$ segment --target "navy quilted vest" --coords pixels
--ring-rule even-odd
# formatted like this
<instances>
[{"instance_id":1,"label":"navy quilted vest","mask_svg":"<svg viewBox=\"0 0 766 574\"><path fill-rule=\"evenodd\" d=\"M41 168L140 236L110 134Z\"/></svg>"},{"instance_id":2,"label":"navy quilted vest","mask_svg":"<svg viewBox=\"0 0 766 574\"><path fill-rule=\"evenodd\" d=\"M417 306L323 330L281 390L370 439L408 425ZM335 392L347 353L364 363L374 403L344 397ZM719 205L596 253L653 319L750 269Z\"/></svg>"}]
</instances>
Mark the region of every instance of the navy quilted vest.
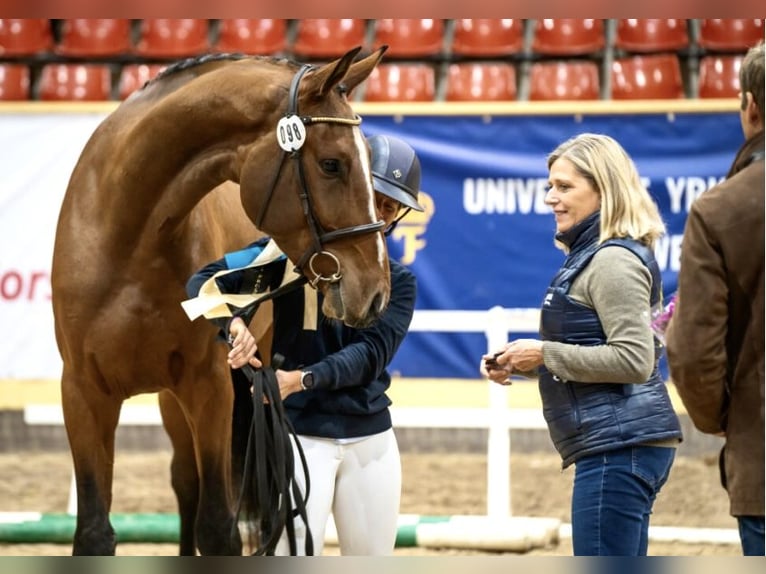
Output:
<instances>
[{"instance_id":1,"label":"navy quilted vest","mask_svg":"<svg viewBox=\"0 0 766 574\"><path fill-rule=\"evenodd\" d=\"M574 381L562 381L542 366L540 370L539 385L545 417L551 438L566 467L582 456L648 442L681 437L680 424L671 404L667 390L657 367L662 349L657 341L655 368L648 381L637 384L609 383L581 383ZM658 304L661 296L661 275L652 251L640 242L630 239L612 239L598 245L599 225L598 213L593 215L577 226L568 256L546 292L541 313L541 339L585 346L603 345L607 342L599 318L594 310L572 299L568 294L573 281L600 248L610 245L618 245L630 250L650 269L652 281L651 305Z\"/></svg>"}]
</instances>

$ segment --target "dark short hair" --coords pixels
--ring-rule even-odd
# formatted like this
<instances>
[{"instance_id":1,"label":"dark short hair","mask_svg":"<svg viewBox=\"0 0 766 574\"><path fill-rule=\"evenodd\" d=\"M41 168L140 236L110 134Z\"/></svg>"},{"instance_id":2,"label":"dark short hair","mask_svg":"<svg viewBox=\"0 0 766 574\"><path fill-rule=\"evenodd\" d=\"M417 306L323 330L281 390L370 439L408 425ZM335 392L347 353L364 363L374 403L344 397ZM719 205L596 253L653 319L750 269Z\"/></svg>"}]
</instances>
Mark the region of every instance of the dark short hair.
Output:
<instances>
[{"instance_id":1,"label":"dark short hair","mask_svg":"<svg viewBox=\"0 0 766 574\"><path fill-rule=\"evenodd\" d=\"M739 73L740 85L742 96L742 110L746 105L746 93L751 92L757 108L762 119L766 119L764 115L764 53L764 43L760 42L759 44L749 50L743 59Z\"/></svg>"}]
</instances>

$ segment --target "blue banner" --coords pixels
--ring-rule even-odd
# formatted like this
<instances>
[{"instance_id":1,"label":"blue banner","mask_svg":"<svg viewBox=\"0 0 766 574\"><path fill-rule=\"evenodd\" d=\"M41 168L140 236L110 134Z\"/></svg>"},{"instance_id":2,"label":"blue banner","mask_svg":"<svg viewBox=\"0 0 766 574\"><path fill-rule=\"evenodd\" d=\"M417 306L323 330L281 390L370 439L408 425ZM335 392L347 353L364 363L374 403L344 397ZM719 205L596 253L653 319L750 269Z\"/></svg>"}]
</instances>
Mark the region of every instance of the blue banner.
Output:
<instances>
[{"instance_id":1,"label":"blue banner","mask_svg":"<svg viewBox=\"0 0 766 574\"><path fill-rule=\"evenodd\" d=\"M538 308L548 283L563 260L563 253L553 246L554 220L543 200L547 184L546 156L567 138L583 132L606 133L621 143L636 163L639 173L659 206L669 231L656 248L666 296L675 290L682 233L689 206L698 195L723 178L744 138L737 113L658 114L565 116L365 116L363 126L367 136L383 133L403 138L415 148L421 160L424 214L409 213L389 240L391 255L410 267L419 279L417 309L440 310L486 310L492 307ZM390 369L404 377L442 377L477 378L479 357L488 346L484 334L409 332Z\"/></svg>"}]
</instances>

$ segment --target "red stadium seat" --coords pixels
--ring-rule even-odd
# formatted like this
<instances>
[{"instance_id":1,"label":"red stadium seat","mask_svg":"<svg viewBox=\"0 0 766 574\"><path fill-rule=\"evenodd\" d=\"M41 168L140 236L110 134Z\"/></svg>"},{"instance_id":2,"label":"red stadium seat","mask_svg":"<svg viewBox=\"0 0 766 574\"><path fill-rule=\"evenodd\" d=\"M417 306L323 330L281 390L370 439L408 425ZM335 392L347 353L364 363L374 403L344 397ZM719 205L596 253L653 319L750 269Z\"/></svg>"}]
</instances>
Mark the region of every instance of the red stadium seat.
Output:
<instances>
[{"instance_id":1,"label":"red stadium seat","mask_svg":"<svg viewBox=\"0 0 766 574\"><path fill-rule=\"evenodd\" d=\"M435 77L434 70L430 65L421 63L390 63L388 64L379 64L373 71L366 81L365 101L375 102L386 101L433 101L435 93Z\"/></svg>"},{"instance_id":2,"label":"red stadium seat","mask_svg":"<svg viewBox=\"0 0 766 574\"><path fill-rule=\"evenodd\" d=\"M523 46L523 20L519 19L456 19L452 47L452 55L465 56L503 56L520 52Z\"/></svg>"},{"instance_id":3,"label":"red stadium seat","mask_svg":"<svg viewBox=\"0 0 766 574\"><path fill-rule=\"evenodd\" d=\"M133 92L141 88L151 79L161 72L166 66L163 64L129 64L122 68L119 81L118 94L120 100L124 100Z\"/></svg>"},{"instance_id":4,"label":"red stadium seat","mask_svg":"<svg viewBox=\"0 0 766 574\"><path fill-rule=\"evenodd\" d=\"M24 65L2 63L0 66L0 100L7 101L11 101L28 100L30 93L30 77L29 68Z\"/></svg>"},{"instance_id":5,"label":"red stadium seat","mask_svg":"<svg viewBox=\"0 0 766 574\"><path fill-rule=\"evenodd\" d=\"M297 24L297 33L292 49L294 53L302 57L321 58L329 58L343 55L349 50L359 46L366 46L366 21L362 19L300 19Z\"/></svg>"},{"instance_id":6,"label":"red stadium seat","mask_svg":"<svg viewBox=\"0 0 766 574\"><path fill-rule=\"evenodd\" d=\"M61 28L61 40L55 50L62 55L79 57L116 55L130 53L132 49L131 38L131 23L129 19L65 19Z\"/></svg>"},{"instance_id":7,"label":"red stadium seat","mask_svg":"<svg viewBox=\"0 0 766 574\"><path fill-rule=\"evenodd\" d=\"M605 42L603 21L599 19L542 19L536 21L532 49L536 54L561 56L572 55L582 55L597 52L604 48Z\"/></svg>"},{"instance_id":8,"label":"red stadium seat","mask_svg":"<svg viewBox=\"0 0 766 574\"><path fill-rule=\"evenodd\" d=\"M636 56L614 60L611 73L612 93L612 99L618 100L633 99L674 99L684 97L683 86L679 61L675 54Z\"/></svg>"},{"instance_id":9,"label":"red stadium seat","mask_svg":"<svg viewBox=\"0 0 766 574\"><path fill-rule=\"evenodd\" d=\"M615 43L616 48L629 52L643 53L676 51L688 47L687 19L620 19L617 24Z\"/></svg>"},{"instance_id":10,"label":"red stadium seat","mask_svg":"<svg viewBox=\"0 0 766 574\"><path fill-rule=\"evenodd\" d=\"M705 56L700 61L699 84L699 98L723 98L738 97L740 90L739 74L743 57L742 55L720 55L716 56Z\"/></svg>"},{"instance_id":11,"label":"red stadium seat","mask_svg":"<svg viewBox=\"0 0 766 574\"><path fill-rule=\"evenodd\" d=\"M43 66L39 83L39 99L49 101L66 101L70 100L85 101L100 101L109 100L111 95L111 73L108 65L94 64L48 64Z\"/></svg>"},{"instance_id":12,"label":"red stadium seat","mask_svg":"<svg viewBox=\"0 0 766 574\"><path fill-rule=\"evenodd\" d=\"M0 56L17 56L32 55L52 50L52 35L49 19L0 19Z\"/></svg>"},{"instance_id":13,"label":"red stadium seat","mask_svg":"<svg viewBox=\"0 0 766 574\"><path fill-rule=\"evenodd\" d=\"M200 55L209 51L210 47L208 40L208 23L206 19L143 19L141 25L141 36L136 49L137 53L145 57L168 58L179 58Z\"/></svg>"},{"instance_id":14,"label":"red stadium seat","mask_svg":"<svg viewBox=\"0 0 766 574\"><path fill-rule=\"evenodd\" d=\"M377 19L375 27L375 36L374 46L389 45L386 56L395 57L423 57L439 55L443 48L443 41L444 25L442 19Z\"/></svg>"},{"instance_id":15,"label":"red stadium seat","mask_svg":"<svg viewBox=\"0 0 766 574\"><path fill-rule=\"evenodd\" d=\"M215 48L217 52L240 53L258 55L271 55L284 52L286 45L286 20L282 19L224 19L220 20L219 35Z\"/></svg>"},{"instance_id":16,"label":"red stadium seat","mask_svg":"<svg viewBox=\"0 0 766 574\"><path fill-rule=\"evenodd\" d=\"M764 19L704 19L700 21L699 45L709 51L736 51L743 52L764 39Z\"/></svg>"},{"instance_id":17,"label":"red stadium seat","mask_svg":"<svg viewBox=\"0 0 766 574\"><path fill-rule=\"evenodd\" d=\"M516 78L515 69L512 64L506 63L473 62L451 64L448 69L446 94L444 98L448 101L511 101L516 99Z\"/></svg>"},{"instance_id":18,"label":"red stadium seat","mask_svg":"<svg viewBox=\"0 0 766 574\"><path fill-rule=\"evenodd\" d=\"M588 61L557 61L555 62L539 62L532 65L529 77L529 99L534 101L539 100L594 100L599 99L600 93L598 68L596 63Z\"/></svg>"}]
</instances>

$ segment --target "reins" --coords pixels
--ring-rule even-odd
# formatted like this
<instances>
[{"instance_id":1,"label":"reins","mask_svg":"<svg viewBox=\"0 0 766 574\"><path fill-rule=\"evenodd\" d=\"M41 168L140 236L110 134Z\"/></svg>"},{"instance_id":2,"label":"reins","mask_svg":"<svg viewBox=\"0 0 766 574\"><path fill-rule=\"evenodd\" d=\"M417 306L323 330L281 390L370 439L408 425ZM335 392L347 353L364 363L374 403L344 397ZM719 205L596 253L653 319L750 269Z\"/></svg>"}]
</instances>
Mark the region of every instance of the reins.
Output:
<instances>
[{"instance_id":1,"label":"reins","mask_svg":"<svg viewBox=\"0 0 766 574\"><path fill-rule=\"evenodd\" d=\"M289 418L285 412L275 371L283 365L284 357L278 354L273 357L271 366L257 369L248 364L240 369L251 384L252 392L253 413L248 433L240 490L236 508L236 516L240 515L243 500L253 500L258 515L260 541L252 555L272 555L279 541L282 531L286 533L291 555L296 555L297 551L294 522L295 516L300 516L306 526L305 556L313 555L313 540L306 514L305 504L310 492L309 470L302 447ZM239 310L236 316L251 317L259 305L265 301L276 298L304 285L308 281L304 275L281 286ZM295 481L295 463L290 439L291 435L298 453L305 480L305 495L302 495ZM251 496L245 497L247 488L252 488ZM295 510L290 509L291 502L295 505Z\"/></svg>"},{"instance_id":2,"label":"reins","mask_svg":"<svg viewBox=\"0 0 766 574\"><path fill-rule=\"evenodd\" d=\"M259 520L259 543L252 555L273 555L283 531L285 531L291 555L297 554L294 518L300 517L306 526L305 556L313 555L313 540L310 530L305 506L310 492L309 469L299 440L282 404L279 387L275 372L282 364L283 358L277 354L273 360L273 366L256 369L248 364L241 369L252 385L253 415L248 436L241 487L236 512L238 517L246 489L252 487L251 499L255 503ZM301 492L295 480L295 464L290 437L294 440L305 478L305 496Z\"/></svg>"}]
</instances>

